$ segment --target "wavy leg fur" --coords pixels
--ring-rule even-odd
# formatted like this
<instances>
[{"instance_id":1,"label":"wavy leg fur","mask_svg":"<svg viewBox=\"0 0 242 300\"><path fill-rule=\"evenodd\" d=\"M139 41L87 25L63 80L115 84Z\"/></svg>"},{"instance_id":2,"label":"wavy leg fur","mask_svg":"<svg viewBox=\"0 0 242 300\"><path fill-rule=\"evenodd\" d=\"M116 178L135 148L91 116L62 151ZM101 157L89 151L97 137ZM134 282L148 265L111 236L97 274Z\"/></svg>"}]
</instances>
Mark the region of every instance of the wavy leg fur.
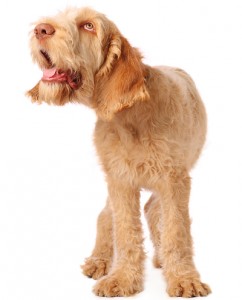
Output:
<instances>
[{"instance_id":1,"label":"wavy leg fur","mask_svg":"<svg viewBox=\"0 0 242 300\"><path fill-rule=\"evenodd\" d=\"M96 244L91 257L87 259L84 266L82 266L84 274L95 279L99 279L93 290L96 295L104 297L125 296L129 296L143 290L143 264L145 256L142 247L142 234L140 221L139 204L139 195L138 191L132 188L128 189L113 183L110 192L111 197L106 206L100 214L98 220ZM146 204L144 209L155 252L153 260L154 267L162 268L168 284L167 289L168 294L172 297L189 297L206 296L211 292L209 286L201 282L199 274L196 269L193 262L192 243L190 232L190 222L188 208L190 189L190 178L187 172L183 172L178 174L173 174L157 185L155 192Z\"/></svg>"},{"instance_id":2,"label":"wavy leg fur","mask_svg":"<svg viewBox=\"0 0 242 300\"><path fill-rule=\"evenodd\" d=\"M143 240L140 219L139 196L139 191L131 187L124 186L116 182L111 182L109 185L110 205L112 209L113 230L112 234L115 241L114 250L114 258L112 267L108 275L98 281L94 288L94 293L99 296L106 296L110 297L117 296L129 296L143 290L143 265L145 256L142 245Z\"/></svg>"},{"instance_id":3,"label":"wavy leg fur","mask_svg":"<svg viewBox=\"0 0 242 300\"><path fill-rule=\"evenodd\" d=\"M105 207L99 215L97 225L97 231L96 244L91 256L85 260L85 264L81 267L83 271L84 275L85 275L96 280L108 274L112 263L113 257L113 247L112 224L112 212L110 206L109 200L108 199Z\"/></svg>"}]
</instances>

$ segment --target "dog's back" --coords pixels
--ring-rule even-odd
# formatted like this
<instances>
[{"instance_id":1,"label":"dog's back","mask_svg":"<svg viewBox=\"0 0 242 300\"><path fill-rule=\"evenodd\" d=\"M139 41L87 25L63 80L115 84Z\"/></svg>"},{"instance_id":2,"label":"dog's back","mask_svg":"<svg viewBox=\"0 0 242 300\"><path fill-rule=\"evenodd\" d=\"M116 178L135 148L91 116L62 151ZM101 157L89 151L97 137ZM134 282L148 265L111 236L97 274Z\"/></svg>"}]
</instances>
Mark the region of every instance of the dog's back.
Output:
<instances>
[{"instance_id":1,"label":"dog's back","mask_svg":"<svg viewBox=\"0 0 242 300\"><path fill-rule=\"evenodd\" d=\"M182 151L181 155L185 158L187 167L189 170L194 164L199 156L205 141L207 126L207 121L206 112L203 103L196 87L192 79L184 70L165 66L158 66L151 70L151 75L154 71L154 75L160 80L160 89L157 97L156 109L160 115L157 117L166 121L162 124L165 125L166 131L162 128L162 134L175 143ZM160 76L156 75L159 70Z\"/></svg>"}]
</instances>

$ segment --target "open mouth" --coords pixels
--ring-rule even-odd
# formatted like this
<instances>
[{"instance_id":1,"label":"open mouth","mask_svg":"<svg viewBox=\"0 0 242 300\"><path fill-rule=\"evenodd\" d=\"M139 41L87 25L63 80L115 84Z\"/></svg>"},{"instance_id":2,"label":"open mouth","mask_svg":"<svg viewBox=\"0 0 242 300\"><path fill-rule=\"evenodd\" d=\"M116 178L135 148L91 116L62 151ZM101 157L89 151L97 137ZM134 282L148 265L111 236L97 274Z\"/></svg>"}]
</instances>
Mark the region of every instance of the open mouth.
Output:
<instances>
[{"instance_id":1,"label":"open mouth","mask_svg":"<svg viewBox=\"0 0 242 300\"><path fill-rule=\"evenodd\" d=\"M40 50L41 55L44 57L48 65L48 67L44 69L43 70L43 75L41 79L42 81L50 83L67 83L72 89L76 89L80 86L81 82L81 74L75 71L58 69L53 63L49 54L44 50Z\"/></svg>"},{"instance_id":2,"label":"open mouth","mask_svg":"<svg viewBox=\"0 0 242 300\"><path fill-rule=\"evenodd\" d=\"M47 63L48 63L50 67L54 65L53 64L49 55L48 52L47 52L44 50L40 50L40 52L45 59Z\"/></svg>"}]
</instances>

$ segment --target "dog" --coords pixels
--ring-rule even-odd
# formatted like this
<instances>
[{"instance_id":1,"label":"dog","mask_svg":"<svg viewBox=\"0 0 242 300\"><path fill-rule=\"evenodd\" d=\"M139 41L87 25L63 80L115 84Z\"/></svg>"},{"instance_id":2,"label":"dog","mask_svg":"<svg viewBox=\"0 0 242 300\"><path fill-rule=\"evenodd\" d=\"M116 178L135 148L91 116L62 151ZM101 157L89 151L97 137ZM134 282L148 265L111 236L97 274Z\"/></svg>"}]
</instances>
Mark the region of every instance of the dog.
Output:
<instances>
[{"instance_id":1,"label":"dog","mask_svg":"<svg viewBox=\"0 0 242 300\"><path fill-rule=\"evenodd\" d=\"M93 252L82 267L84 274L98 280L94 288L94 293L99 296L128 296L143 291L145 253L142 245L143 241L139 196L142 188L149 190L152 194L144 209L154 248L154 267L162 268L167 284L167 291L170 296L184 297L207 296L211 291L209 286L201 281L193 261L192 239L190 234L189 199L191 184L189 173L200 155L206 136L206 111L195 85L190 76L181 69L169 67L152 67L143 63L141 54L137 49L132 47L113 22L104 15L89 8L69 8L53 17L39 20L31 33L30 46L33 60L44 71L41 80L27 94L36 103L44 102L52 105L63 105L67 103L81 103L95 110L97 119L94 136L94 142L105 174L108 187L108 199L98 218L96 243Z\"/></svg>"}]
</instances>

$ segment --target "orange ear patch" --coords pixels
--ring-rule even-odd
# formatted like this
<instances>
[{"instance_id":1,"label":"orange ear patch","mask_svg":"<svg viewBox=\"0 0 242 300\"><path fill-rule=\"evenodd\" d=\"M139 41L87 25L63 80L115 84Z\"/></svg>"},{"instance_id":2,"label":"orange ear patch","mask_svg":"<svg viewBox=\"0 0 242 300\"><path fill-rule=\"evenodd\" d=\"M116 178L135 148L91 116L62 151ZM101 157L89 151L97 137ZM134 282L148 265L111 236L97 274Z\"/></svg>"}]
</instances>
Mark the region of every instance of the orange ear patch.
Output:
<instances>
[{"instance_id":1,"label":"orange ear patch","mask_svg":"<svg viewBox=\"0 0 242 300\"><path fill-rule=\"evenodd\" d=\"M111 41L109 50L104 65L97 74L94 93L94 102L96 102L96 113L102 118L107 120L112 118L115 113L131 106L138 101L141 101L149 99L149 95L145 83L145 67L141 60L141 56L137 49L131 47L126 39L121 36L115 36L114 40Z\"/></svg>"}]
</instances>

